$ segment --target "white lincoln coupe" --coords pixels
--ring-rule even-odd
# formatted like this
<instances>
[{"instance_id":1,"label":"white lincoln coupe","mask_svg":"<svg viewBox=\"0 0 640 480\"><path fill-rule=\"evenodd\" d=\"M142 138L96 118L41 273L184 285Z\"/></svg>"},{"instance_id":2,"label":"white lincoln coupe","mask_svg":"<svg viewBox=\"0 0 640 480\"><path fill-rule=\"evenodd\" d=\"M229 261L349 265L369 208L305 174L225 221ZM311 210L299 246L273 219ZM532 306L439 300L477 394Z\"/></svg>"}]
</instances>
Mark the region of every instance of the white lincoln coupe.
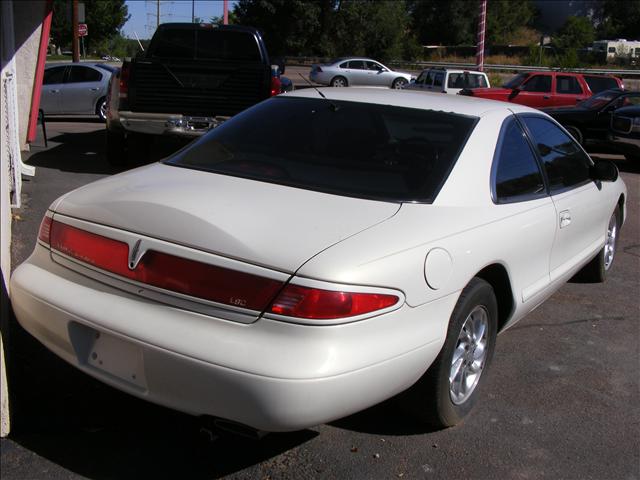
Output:
<instances>
[{"instance_id":1,"label":"white lincoln coupe","mask_svg":"<svg viewBox=\"0 0 640 480\"><path fill-rule=\"evenodd\" d=\"M497 333L516 323L575 275L589 282L603 281L612 265L625 212L626 188L613 163L593 161L565 130L544 113L518 105L464 97L406 91L330 88L305 90L272 98L242 113L165 160L89 184L56 200L44 217L33 254L11 276L11 298L19 323L46 347L82 371L131 394L194 415L215 417L265 431L297 430L346 416L398 394L418 419L442 427L456 424L470 411L491 360Z\"/></svg>"}]
</instances>

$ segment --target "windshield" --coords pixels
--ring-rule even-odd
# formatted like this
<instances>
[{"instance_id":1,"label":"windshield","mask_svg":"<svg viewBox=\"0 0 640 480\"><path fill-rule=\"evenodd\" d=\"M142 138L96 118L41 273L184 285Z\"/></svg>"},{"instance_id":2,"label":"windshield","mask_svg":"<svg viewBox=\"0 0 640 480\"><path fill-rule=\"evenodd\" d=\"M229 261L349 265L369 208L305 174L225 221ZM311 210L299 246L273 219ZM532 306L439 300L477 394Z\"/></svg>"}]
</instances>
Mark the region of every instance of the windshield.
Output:
<instances>
[{"instance_id":1,"label":"windshield","mask_svg":"<svg viewBox=\"0 0 640 480\"><path fill-rule=\"evenodd\" d=\"M530 74L526 73L522 73L517 75L516 75L503 85L503 88L507 88L512 89L516 88L522 84L529 76Z\"/></svg>"},{"instance_id":2,"label":"windshield","mask_svg":"<svg viewBox=\"0 0 640 480\"><path fill-rule=\"evenodd\" d=\"M585 100L579 104L580 107L592 110L598 110L600 109L619 96L619 94L614 93L605 91L597 94Z\"/></svg>"},{"instance_id":3,"label":"windshield","mask_svg":"<svg viewBox=\"0 0 640 480\"><path fill-rule=\"evenodd\" d=\"M167 164L342 195L391 201L432 201L446 179L476 122L476 118L448 113L355 102L332 101L319 99L277 97L266 101L238 115L212 131L168 160Z\"/></svg>"}]
</instances>

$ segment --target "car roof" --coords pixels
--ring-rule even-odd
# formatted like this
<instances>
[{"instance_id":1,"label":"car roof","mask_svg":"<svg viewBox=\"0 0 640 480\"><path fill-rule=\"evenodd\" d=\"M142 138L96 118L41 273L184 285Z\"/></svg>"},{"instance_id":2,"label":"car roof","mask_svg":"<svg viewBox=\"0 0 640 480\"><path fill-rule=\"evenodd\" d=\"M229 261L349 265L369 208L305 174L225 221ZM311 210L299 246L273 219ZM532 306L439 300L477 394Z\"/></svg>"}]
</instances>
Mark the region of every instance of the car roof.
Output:
<instances>
[{"instance_id":1,"label":"car roof","mask_svg":"<svg viewBox=\"0 0 640 480\"><path fill-rule=\"evenodd\" d=\"M435 71L439 71L451 73L464 73L486 75L484 72L476 71L478 70L468 69L454 69L450 68L434 67L424 68L423 72L432 70Z\"/></svg>"},{"instance_id":2,"label":"car roof","mask_svg":"<svg viewBox=\"0 0 640 480\"><path fill-rule=\"evenodd\" d=\"M541 113L540 111L532 108L510 103L458 95L445 95L441 93L431 93L412 90L400 90L381 88L359 88L355 87L339 88L326 87L322 88L305 88L283 94L289 97L312 98L320 98L320 93L328 100L350 101L354 102L369 103L437 111L441 111L478 117L482 116L490 111L503 111L507 113Z\"/></svg>"},{"instance_id":3,"label":"car roof","mask_svg":"<svg viewBox=\"0 0 640 480\"><path fill-rule=\"evenodd\" d=\"M378 61L367 57L344 57L342 58L337 59L331 63L333 64L340 63L346 61L354 60L371 61L378 63L382 63Z\"/></svg>"}]
</instances>

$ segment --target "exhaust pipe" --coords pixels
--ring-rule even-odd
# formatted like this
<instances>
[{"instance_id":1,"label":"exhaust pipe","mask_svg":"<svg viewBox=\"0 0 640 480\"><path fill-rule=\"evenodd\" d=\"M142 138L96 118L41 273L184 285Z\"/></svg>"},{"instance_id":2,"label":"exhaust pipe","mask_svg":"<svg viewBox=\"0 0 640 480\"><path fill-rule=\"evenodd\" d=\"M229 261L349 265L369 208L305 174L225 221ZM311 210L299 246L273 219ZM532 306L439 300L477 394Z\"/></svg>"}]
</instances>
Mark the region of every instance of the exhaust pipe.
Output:
<instances>
[{"instance_id":1,"label":"exhaust pipe","mask_svg":"<svg viewBox=\"0 0 640 480\"><path fill-rule=\"evenodd\" d=\"M229 433L256 441L260 440L268 434L269 432L258 430L252 427L230 420L214 417L204 417L205 425L201 428L201 432L207 433L209 437L213 439L218 438L215 434L215 430L221 431Z\"/></svg>"}]
</instances>

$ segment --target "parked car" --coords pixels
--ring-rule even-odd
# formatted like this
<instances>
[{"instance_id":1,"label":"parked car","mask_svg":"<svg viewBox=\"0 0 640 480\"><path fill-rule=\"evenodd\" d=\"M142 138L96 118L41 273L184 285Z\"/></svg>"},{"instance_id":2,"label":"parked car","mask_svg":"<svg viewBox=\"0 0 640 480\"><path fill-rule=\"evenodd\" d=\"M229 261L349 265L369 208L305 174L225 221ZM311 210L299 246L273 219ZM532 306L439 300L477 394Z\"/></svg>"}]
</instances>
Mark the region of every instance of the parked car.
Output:
<instances>
[{"instance_id":1,"label":"parked car","mask_svg":"<svg viewBox=\"0 0 640 480\"><path fill-rule=\"evenodd\" d=\"M611 115L618 108L629 105L640 105L640 92L632 92L619 89L611 89L597 94L572 107L559 107L542 109L564 126L578 142L584 145L591 143L606 143L611 121Z\"/></svg>"},{"instance_id":2,"label":"parked car","mask_svg":"<svg viewBox=\"0 0 640 480\"><path fill-rule=\"evenodd\" d=\"M610 142L630 160L640 161L640 105L636 105L619 108L613 114L611 120L611 125L608 138Z\"/></svg>"},{"instance_id":3,"label":"parked car","mask_svg":"<svg viewBox=\"0 0 640 480\"><path fill-rule=\"evenodd\" d=\"M412 78L411 74L395 71L374 60L367 58L340 58L328 64L316 64L312 65L310 73L310 80L315 83L335 87L360 86L373 86L388 87L396 89L402 88L410 82Z\"/></svg>"},{"instance_id":4,"label":"parked car","mask_svg":"<svg viewBox=\"0 0 640 480\"><path fill-rule=\"evenodd\" d=\"M593 75L565 72L533 72L518 74L500 88L479 88L462 90L460 94L496 100L506 101L537 108L568 105L572 106L600 91L615 88L624 89L622 81L618 77L603 75Z\"/></svg>"},{"instance_id":5,"label":"parked car","mask_svg":"<svg viewBox=\"0 0 640 480\"><path fill-rule=\"evenodd\" d=\"M481 88L490 87L490 83L486 74L482 72L454 69L434 68L430 68L422 71L415 81L405 85L404 89L412 90L431 91L444 93L455 94L466 88Z\"/></svg>"},{"instance_id":6,"label":"parked car","mask_svg":"<svg viewBox=\"0 0 640 480\"><path fill-rule=\"evenodd\" d=\"M107 120L106 145L107 160L113 165L121 166L127 164L132 151L131 144L137 141L148 142L160 137L171 136L192 139L220 125L228 118L261 101L281 92L282 85L279 77L272 74L272 63L261 35L255 28L233 25L220 26L201 23L166 23L159 26L144 54L123 62L122 71L117 82L112 82Z\"/></svg>"},{"instance_id":7,"label":"parked car","mask_svg":"<svg viewBox=\"0 0 640 480\"><path fill-rule=\"evenodd\" d=\"M33 255L13 272L10 288L13 308L21 325L49 349L87 374L133 395L195 415L213 416L267 431L298 430L349 415L407 390L404 400L419 420L442 427L458 423L470 411L493 355L497 333L515 324L578 272L588 281L602 281L610 272L626 210L627 190L613 162L593 160L549 115L524 107L455 96L403 91L325 88L300 90L277 96L250 108L163 161L107 178L67 194L52 203L42 222Z\"/></svg>"},{"instance_id":8,"label":"parked car","mask_svg":"<svg viewBox=\"0 0 640 480\"><path fill-rule=\"evenodd\" d=\"M112 75L119 69L103 63L57 63L45 66L40 106L45 115L80 114L98 115L103 122L106 118L108 85Z\"/></svg>"}]
</instances>

